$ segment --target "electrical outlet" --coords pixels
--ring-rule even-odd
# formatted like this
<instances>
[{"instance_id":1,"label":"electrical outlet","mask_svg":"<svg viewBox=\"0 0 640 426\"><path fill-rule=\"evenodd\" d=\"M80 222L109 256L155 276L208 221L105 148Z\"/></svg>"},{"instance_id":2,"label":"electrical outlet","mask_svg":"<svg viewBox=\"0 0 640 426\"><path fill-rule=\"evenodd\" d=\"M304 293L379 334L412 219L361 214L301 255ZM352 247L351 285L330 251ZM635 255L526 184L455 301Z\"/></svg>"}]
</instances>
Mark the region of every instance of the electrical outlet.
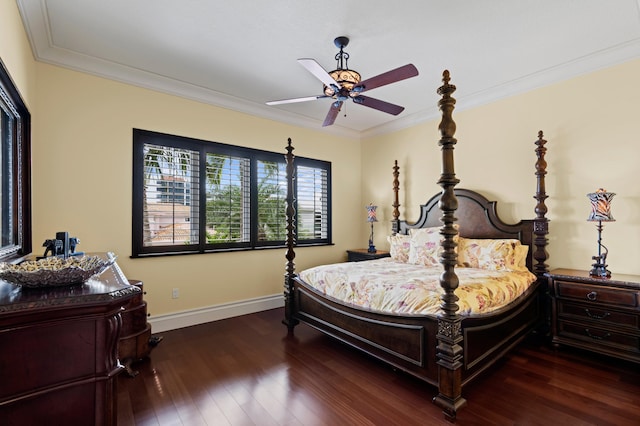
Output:
<instances>
[{"instance_id":1,"label":"electrical outlet","mask_svg":"<svg viewBox=\"0 0 640 426\"><path fill-rule=\"evenodd\" d=\"M179 289L177 288L173 288L172 293L172 298L175 299L179 298Z\"/></svg>"}]
</instances>

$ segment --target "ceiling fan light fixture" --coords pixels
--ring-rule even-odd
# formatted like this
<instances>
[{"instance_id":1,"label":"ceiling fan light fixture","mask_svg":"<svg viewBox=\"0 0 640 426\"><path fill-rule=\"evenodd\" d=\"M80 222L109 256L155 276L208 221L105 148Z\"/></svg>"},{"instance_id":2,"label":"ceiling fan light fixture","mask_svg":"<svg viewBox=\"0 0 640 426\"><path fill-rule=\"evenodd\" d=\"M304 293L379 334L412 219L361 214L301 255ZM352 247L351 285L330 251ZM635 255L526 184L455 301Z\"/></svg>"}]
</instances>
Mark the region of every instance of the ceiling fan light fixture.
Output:
<instances>
[{"instance_id":1,"label":"ceiling fan light fixture","mask_svg":"<svg viewBox=\"0 0 640 426\"><path fill-rule=\"evenodd\" d=\"M335 71L327 72L315 59L307 58L301 58L297 61L319 80L323 83L323 94L318 96L311 96L267 102L268 106L313 100L324 98L330 98L334 100L323 122L323 126L329 126L333 124L344 102L350 99L357 104L393 115L398 115L403 111L404 107L367 96L362 96L363 92L413 77L418 76L418 71L413 64L408 64L375 76L362 81L361 76L357 71L349 69L348 64L349 54L343 51L349 41L348 37L342 36L334 40L335 45L341 50L335 57L337 63Z\"/></svg>"},{"instance_id":2,"label":"ceiling fan light fixture","mask_svg":"<svg viewBox=\"0 0 640 426\"><path fill-rule=\"evenodd\" d=\"M357 71L348 69L337 69L328 73L339 85L339 87L351 91L355 85L361 82L361 75ZM337 93L333 88L325 85L323 89L326 96L333 96Z\"/></svg>"}]
</instances>

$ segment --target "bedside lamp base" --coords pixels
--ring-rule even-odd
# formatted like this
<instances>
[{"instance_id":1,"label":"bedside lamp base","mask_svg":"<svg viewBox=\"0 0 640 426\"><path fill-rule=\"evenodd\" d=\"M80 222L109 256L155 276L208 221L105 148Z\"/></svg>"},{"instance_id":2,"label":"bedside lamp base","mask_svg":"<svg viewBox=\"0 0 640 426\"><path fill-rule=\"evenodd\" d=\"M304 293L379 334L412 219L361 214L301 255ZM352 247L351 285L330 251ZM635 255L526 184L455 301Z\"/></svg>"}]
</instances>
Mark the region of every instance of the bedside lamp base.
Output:
<instances>
[{"instance_id":1,"label":"bedside lamp base","mask_svg":"<svg viewBox=\"0 0 640 426\"><path fill-rule=\"evenodd\" d=\"M611 276L611 272L605 268L609 265L607 265L602 263L594 263L590 272L590 276L595 277L606 278L610 278Z\"/></svg>"},{"instance_id":2,"label":"bedside lamp base","mask_svg":"<svg viewBox=\"0 0 640 426\"><path fill-rule=\"evenodd\" d=\"M373 242L373 238L374 234L373 231L373 222L371 222L371 231L369 240L368 245L369 243L368 249L368 253L376 253L376 248Z\"/></svg>"}]
</instances>

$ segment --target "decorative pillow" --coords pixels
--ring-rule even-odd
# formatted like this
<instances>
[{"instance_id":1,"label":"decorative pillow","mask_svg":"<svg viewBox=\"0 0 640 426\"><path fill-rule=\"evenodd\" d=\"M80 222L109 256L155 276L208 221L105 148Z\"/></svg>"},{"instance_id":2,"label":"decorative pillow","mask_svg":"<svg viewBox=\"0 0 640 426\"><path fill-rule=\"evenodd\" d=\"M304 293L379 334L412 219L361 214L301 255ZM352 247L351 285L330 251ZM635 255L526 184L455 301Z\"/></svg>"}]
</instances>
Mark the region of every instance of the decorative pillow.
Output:
<instances>
[{"instance_id":1,"label":"decorative pillow","mask_svg":"<svg viewBox=\"0 0 640 426\"><path fill-rule=\"evenodd\" d=\"M529 246L520 244L521 245L516 245L515 262L516 266L520 269L527 269L526 262L529 249Z\"/></svg>"},{"instance_id":2,"label":"decorative pillow","mask_svg":"<svg viewBox=\"0 0 640 426\"><path fill-rule=\"evenodd\" d=\"M390 244L390 255L393 260L398 262L407 263L409 259L410 245L410 236L402 234L396 234L387 237L387 239Z\"/></svg>"},{"instance_id":3,"label":"decorative pillow","mask_svg":"<svg viewBox=\"0 0 640 426\"><path fill-rule=\"evenodd\" d=\"M439 258L442 251L441 244L443 238L440 233L441 227L428 227L430 228L410 229L411 243L408 263L412 264L423 265L429 267L440 266ZM458 241L457 234L453 241ZM454 224L457 230L458 225Z\"/></svg>"},{"instance_id":4,"label":"decorative pillow","mask_svg":"<svg viewBox=\"0 0 640 426\"><path fill-rule=\"evenodd\" d=\"M515 239L474 239L460 238L458 249L458 265L461 266L497 271L502 270L520 270L527 267L523 266L528 250L528 246L522 246L519 240ZM524 247L524 251L523 249L517 247Z\"/></svg>"}]
</instances>

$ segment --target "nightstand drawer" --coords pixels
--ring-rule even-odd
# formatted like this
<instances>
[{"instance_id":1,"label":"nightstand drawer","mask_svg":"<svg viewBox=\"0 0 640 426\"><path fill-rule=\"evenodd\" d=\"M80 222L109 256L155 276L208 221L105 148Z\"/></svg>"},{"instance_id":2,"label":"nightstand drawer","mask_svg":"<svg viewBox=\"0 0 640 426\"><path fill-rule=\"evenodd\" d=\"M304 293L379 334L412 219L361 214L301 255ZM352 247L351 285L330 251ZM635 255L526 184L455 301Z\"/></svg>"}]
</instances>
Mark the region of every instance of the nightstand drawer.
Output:
<instances>
[{"instance_id":1,"label":"nightstand drawer","mask_svg":"<svg viewBox=\"0 0 640 426\"><path fill-rule=\"evenodd\" d=\"M591 305L587 304L581 304L559 300L557 303L557 315L562 318L572 319L575 321L589 321L596 324L601 324L601 326L611 326L628 328L633 331L640 331L640 318L636 313L630 312L621 312L609 309L605 306L599 306L596 304Z\"/></svg>"},{"instance_id":2,"label":"nightstand drawer","mask_svg":"<svg viewBox=\"0 0 640 426\"><path fill-rule=\"evenodd\" d=\"M585 324L578 324L567 321L559 321L558 326L558 336L570 339L575 342L580 341L594 345L612 347L625 351L640 354L640 336L613 331L609 329L596 327Z\"/></svg>"},{"instance_id":3,"label":"nightstand drawer","mask_svg":"<svg viewBox=\"0 0 640 426\"><path fill-rule=\"evenodd\" d=\"M584 284L565 281L556 281L556 287L557 297L565 298L583 301L595 302L609 304L623 307L634 308L638 308L638 294L634 291L612 287L596 286Z\"/></svg>"},{"instance_id":4,"label":"nightstand drawer","mask_svg":"<svg viewBox=\"0 0 640 426\"><path fill-rule=\"evenodd\" d=\"M607 279L591 276L588 271L568 269L556 269L548 273L551 301L551 326L552 342L557 345L567 345L638 363L640 363L640 276L617 274L613 274Z\"/></svg>"}]
</instances>

